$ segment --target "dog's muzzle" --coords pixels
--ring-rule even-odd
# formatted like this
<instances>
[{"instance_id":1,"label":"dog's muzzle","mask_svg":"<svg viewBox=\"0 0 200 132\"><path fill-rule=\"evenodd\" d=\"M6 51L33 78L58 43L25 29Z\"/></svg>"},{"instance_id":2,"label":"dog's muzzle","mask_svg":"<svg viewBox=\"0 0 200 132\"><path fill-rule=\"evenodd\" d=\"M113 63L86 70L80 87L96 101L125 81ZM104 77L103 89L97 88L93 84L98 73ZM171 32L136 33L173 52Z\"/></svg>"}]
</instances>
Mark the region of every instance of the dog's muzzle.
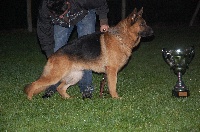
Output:
<instances>
[{"instance_id":1,"label":"dog's muzzle","mask_svg":"<svg viewBox=\"0 0 200 132\"><path fill-rule=\"evenodd\" d=\"M150 27L148 26L144 29L146 30L144 30L140 32L139 31L139 36L144 37L152 36L153 34L153 29Z\"/></svg>"}]
</instances>

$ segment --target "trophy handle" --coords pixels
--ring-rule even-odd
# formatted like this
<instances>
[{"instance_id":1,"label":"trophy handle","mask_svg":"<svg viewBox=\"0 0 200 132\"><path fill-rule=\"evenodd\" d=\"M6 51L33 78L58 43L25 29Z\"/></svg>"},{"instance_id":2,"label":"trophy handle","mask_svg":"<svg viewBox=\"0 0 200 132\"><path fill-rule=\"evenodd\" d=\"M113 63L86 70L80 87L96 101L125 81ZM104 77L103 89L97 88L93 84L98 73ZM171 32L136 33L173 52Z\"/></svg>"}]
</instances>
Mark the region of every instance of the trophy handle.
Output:
<instances>
[{"instance_id":1,"label":"trophy handle","mask_svg":"<svg viewBox=\"0 0 200 132\"><path fill-rule=\"evenodd\" d=\"M194 46L191 46L189 49L190 53L189 51L189 56L187 66L187 69L189 65L193 59L195 54Z\"/></svg>"},{"instance_id":2,"label":"trophy handle","mask_svg":"<svg viewBox=\"0 0 200 132\"><path fill-rule=\"evenodd\" d=\"M168 52L164 47L162 50L162 55L165 62L172 68L174 65L174 63L172 59L171 60L172 57L170 53L169 54L169 50Z\"/></svg>"}]
</instances>

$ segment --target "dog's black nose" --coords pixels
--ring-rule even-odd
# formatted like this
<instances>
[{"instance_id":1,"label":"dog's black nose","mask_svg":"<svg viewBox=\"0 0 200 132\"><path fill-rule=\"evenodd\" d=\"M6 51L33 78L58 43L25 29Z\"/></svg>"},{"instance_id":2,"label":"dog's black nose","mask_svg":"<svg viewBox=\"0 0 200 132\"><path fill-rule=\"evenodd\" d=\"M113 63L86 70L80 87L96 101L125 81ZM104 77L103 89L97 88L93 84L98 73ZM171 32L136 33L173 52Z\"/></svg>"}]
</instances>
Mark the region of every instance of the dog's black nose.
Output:
<instances>
[{"instance_id":1,"label":"dog's black nose","mask_svg":"<svg viewBox=\"0 0 200 132\"><path fill-rule=\"evenodd\" d=\"M152 28L151 27L151 31L150 31L153 36L154 32Z\"/></svg>"},{"instance_id":2,"label":"dog's black nose","mask_svg":"<svg viewBox=\"0 0 200 132\"><path fill-rule=\"evenodd\" d=\"M150 27L148 27L147 36L152 36L154 33L153 29Z\"/></svg>"},{"instance_id":3,"label":"dog's black nose","mask_svg":"<svg viewBox=\"0 0 200 132\"><path fill-rule=\"evenodd\" d=\"M153 36L154 32L153 29L151 27L151 33Z\"/></svg>"}]
</instances>

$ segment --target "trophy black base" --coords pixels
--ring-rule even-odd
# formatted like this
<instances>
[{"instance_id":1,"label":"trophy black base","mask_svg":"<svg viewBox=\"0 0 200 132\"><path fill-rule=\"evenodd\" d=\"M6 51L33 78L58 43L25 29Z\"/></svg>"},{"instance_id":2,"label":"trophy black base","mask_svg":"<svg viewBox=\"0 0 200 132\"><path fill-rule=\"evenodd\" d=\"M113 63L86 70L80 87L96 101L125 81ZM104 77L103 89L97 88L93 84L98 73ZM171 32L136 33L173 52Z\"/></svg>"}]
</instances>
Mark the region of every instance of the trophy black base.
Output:
<instances>
[{"instance_id":1,"label":"trophy black base","mask_svg":"<svg viewBox=\"0 0 200 132\"><path fill-rule=\"evenodd\" d=\"M190 96L190 91L188 90L178 91L173 89L172 92L172 96L179 97L186 97Z\"/></svg>"}]
</instances>

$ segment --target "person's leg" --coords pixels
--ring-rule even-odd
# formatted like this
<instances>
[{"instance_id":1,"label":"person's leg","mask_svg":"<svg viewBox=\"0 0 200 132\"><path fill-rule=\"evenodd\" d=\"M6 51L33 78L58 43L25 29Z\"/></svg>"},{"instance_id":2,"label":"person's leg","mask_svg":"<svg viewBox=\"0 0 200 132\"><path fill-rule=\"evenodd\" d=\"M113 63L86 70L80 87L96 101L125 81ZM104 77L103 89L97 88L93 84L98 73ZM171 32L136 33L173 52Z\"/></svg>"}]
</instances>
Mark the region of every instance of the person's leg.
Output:
<instances>
[{"instance_id":1,"label":"person's leg","mask_svg":"<svg viewBox=\"0 0 200 132\"><path fill-rule=\"evenodd\" d=\"M84 35L90 34L95 32L96 19L96 15L94 10L91 10L81 21L77 23L77 29L78 37L80 37Z\"/></svg>"},{"instance_id":2,"label":"person's leg","mask_svg":"<svg viewBox=\"0 0 200 132\"><path fill-rule=\"evenodd\" d=\"M90 34L94 32L95 32L96 16L95 12L96 11L93 10L89 11L88 15L84 17L81 21L77 23L77 29L78 37L80 37L84 35ZM91 98L92 96L92 92L94 88L93 89L92 80L92 71L88 70L85 70L82 78L79 82L79 84L80 90L83 95L83 99L86 98Z\"/></svg>"},{"instance_id":3,"label":"person's leg","mask_svg":"<svg viewBox=\"0 0 200 132\"><path fill-rule=\"evenodd\" d=\"M73 27L68 28L62 27L58 25L54 25L54 37L55 43L54 52L55 52L60 48L65 45L68 41L69 37L70 36L73 29Z\"/></svg>"},{"instance_id":4,"label":"person's leg","mask_svg":"<svg viewBox=\"0 0 200 132\"><path fill-rule=\"evenodd\" d=\"M73 29L73 27L68 28L62 27L58 25L54 25L54 39L55 43L54 52L55 52L60 48L66 44ZM46 88L45 94L41 97L44 98L48 98L52 96L57 90L56 89L60 84L60 82L56 83L55 85L51 85L47 90Z\"/></svg>"}]
</instances>

